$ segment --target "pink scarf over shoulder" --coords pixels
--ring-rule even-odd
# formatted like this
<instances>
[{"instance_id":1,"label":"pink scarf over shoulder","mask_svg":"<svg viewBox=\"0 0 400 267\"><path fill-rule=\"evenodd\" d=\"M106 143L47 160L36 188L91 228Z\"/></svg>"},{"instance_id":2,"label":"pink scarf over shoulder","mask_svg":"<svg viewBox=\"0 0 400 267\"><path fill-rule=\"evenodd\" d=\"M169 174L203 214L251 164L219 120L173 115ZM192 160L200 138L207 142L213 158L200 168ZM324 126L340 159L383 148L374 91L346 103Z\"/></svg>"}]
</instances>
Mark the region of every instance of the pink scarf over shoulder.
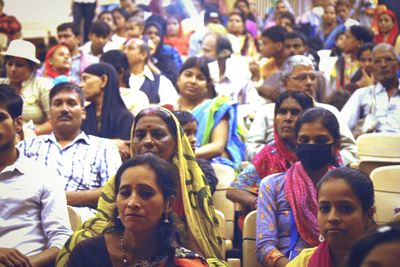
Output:
<instances>
[{"instance_id":1,"label":"pink scarf over shoulder","mask_svg":"<svg viewBox=\"0 0 400 267\"><path fill-rule=\"evenodd\" d=\"M285 179L285 193L288 201L293 212L294 217L297 229L300 236L303 240L311 246L317 246L319 242L318 243L319 230L317 222L317 214L318 210L317 197L317 192L313 182L303 167L300 161L298 161L288 170Z\"/></svg>"},{"instance_id":2,"label":"pink scarf over shoulder","mask_svg":"<svg viewBox=\"0 0 400 267\"><path fill-rule=\"evenodd\" d=\"M333 258L330 252L329 246L327 242L325 241L319 245L311 257L309 262L308 267L333 267Z\"/></svg>"}]
</instances>

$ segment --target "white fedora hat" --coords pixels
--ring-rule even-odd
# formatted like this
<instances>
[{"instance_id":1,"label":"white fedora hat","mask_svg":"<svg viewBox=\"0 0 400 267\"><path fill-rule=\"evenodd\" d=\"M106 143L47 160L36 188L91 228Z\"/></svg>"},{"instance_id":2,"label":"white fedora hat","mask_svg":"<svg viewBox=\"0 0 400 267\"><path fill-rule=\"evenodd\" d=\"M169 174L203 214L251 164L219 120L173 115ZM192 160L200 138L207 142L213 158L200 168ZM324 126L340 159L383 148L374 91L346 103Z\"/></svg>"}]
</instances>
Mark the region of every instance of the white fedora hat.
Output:
<instances>
[{"instance_id":1,"label":"white fedora hat","mask_svg":"<svg viewBox=\"0 0 400 267\"><path fill-rule=\"evenodd\" d=\"M7 51L0 53L3 55L23 58L31 61L37 64L40 64L40 60L36 58L36 47L31 42L23 40L17 39L12 41L11 41L7 49Z\"/></svg>"}]
</instances>

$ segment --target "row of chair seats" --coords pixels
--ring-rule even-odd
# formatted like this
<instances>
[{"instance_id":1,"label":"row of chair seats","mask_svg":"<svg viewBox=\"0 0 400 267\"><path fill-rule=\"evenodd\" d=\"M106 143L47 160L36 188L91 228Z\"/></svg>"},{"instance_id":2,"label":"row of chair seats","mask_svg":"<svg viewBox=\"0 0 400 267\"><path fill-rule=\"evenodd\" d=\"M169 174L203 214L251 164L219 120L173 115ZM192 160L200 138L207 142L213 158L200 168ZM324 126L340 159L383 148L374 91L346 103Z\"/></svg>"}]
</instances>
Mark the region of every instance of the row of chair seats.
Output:
<instances>
[{"instance_id":1,"label":"row of chair seats","mask_svg":"<svg viewBox=\"0 0 400 267\"><path fill-rule=\"evenodd\" d=\"M225 249L227 251L233 250L233 244L235 221L235 205L233 202L226 198L226 192L229 187L231 183L235 178L235 171L230 167L226 165L220 164L212 164L214 170L218 179L218 183L215 191L213 195L213 201L215 208L223 213L224 217L224 227Z\"/></svg>"},{"instance_id":2,"label":"row of chair seats","mask_svg":"<svg viewBox=\"0 0 400 267\"><path fill-rule=\"evenodd\" d=\"M359 136L356 141L359 156L360 160L358 164L351 165L351 167L355 167L369 175L374 183L375 193L376 216L375 219L378 224L384 224L389 222L393 216L395 207L400 206L400 134L390 133L371 133Z\"/></svg>"},{"instance_id":3,"label":"row of chair seats","mask_svg":"<svg viewBox=\"0 0 400 267\"><path fill-rule=\"evenodd\" d=\"M371 133L369 134L364 134L359 136L356 141L357 148L357 152L360 160L358 164L352 164L351 167L357 168L362 171L369 175L373 169L383 166L394 165L400 164L400 134L388 133Z\"/></svg>"},{"instance_id":4,"label":"row of chair seats","mask_svg":"<svg viewBox=\"0 0 400 267\"><path fill-rule=\"evenodd\" d=\"M375 221L379 224L385 224L391 221L395 214L394 210L396 207L400 207L400 165L395 165L391 166L387 166L379 167L373 170L370 175L374 185L375 197L375 207L376 205Z\"/></svg>"}]
</instances>

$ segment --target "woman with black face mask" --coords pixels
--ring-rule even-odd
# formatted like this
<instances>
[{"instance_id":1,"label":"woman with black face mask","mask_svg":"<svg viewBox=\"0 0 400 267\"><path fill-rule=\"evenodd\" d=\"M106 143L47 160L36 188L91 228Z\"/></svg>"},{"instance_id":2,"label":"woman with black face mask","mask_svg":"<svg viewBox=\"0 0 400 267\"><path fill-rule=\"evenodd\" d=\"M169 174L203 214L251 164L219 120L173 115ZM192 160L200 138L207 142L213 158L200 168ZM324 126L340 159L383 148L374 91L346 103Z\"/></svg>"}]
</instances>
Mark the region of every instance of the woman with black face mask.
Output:
<instances>
[{"instance_id":1,"label":"woman with black face mask","mask_svg":"<svg viewBox=\"0 0 400 267\"><path fill-rule=\"evenodd\" d=\"M256 253L259 262L266 266L273 266L277 267L284 266L297 255L302 249L318 245L319 230L317 220L317 213L318 209L316 187L319 180L330 170L343 163L338 152L340 145L340 139L339 124L335 116L328 110L321 108L313 108L304 112L295 124L296 144L296 154L299 160L290 167L287 172L271 175L265 178L261 182L258 196Z\"/></svg>"}]
</instances>

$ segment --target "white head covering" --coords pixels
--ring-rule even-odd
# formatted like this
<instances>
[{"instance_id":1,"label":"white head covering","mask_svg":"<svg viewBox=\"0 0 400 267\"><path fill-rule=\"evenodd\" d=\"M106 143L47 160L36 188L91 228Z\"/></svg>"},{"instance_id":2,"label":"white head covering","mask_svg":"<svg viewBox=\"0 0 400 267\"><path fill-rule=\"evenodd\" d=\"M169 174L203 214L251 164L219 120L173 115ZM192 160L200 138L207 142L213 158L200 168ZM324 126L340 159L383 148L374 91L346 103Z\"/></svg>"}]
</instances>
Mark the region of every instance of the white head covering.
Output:
<instances>
[{"instance_id":1,"label":"white head covering","mask_svg":"<svg viewBox=\"0 0 400 267\"><path fill-rule=\"evenodd\" d=\"M33 62L37 64L40 64L40 60L36 58L36 47L31 42L23 40L18 39L10 42L9 47L8 45L7 51L0 53L5 56L10 56L23 58Z\"/></svg>"}]
</instances>

